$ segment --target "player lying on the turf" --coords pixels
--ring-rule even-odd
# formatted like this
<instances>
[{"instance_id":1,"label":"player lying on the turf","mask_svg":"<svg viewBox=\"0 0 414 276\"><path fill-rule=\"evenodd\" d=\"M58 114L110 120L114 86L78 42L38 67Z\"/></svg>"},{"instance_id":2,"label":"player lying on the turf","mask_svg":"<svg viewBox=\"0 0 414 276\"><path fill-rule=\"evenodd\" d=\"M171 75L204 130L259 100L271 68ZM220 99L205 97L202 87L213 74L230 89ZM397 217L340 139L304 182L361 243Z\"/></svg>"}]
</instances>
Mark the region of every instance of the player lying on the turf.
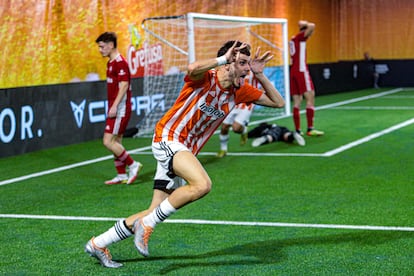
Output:
<instances>
[{"instance_id":1,"label":"player lying on the turf","mask_svg":"<svg viewBox=\"0 0 414 276\"><path fill-rule=\"evenodd\" d=\"M306 143L304 138L298 133L294 131L290 131L288 128L274 124L262 123L260 125L248 132L248 138L255 138L252 143L252 147L257 147L266 144L274 142L282 141L288 143L293 143L295 140L297 144L304 147Z\"/></svg>"}]
</instances>

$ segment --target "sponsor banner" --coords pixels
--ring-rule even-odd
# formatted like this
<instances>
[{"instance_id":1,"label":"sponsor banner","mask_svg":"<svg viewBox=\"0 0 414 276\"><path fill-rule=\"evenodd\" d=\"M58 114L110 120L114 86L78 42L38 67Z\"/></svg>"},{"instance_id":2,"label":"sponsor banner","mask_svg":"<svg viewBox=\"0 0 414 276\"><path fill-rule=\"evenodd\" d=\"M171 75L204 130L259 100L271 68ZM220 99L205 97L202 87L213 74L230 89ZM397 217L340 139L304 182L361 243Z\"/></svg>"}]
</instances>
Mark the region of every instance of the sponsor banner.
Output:
<instances>
[{"instance_id":1,"label":"sponsor banner","mask_svg":"<svg viewBox=\"0 0 414 276\"><path fill-rule=\"evenodd\" d=\"M143 77L145 73L144 70L145 66L147 66L147 75L150 76L164 75L163 62L162 47L160 43L154 45L150 45L145 41L142 48L137 49L132 45L129 46L127 54L127 59L132 77Z\"/></svg>"},{"instance_id":2,"label":"sponsor banner","mask_svg":"<svg viewBox=\"0 0 414 276\"><path fill-rule=\"evenodd\" d=\"M88 82L6 89L0 89L0 157L16 155L38 150L88 141L101 138L104 130L106 115L108 108L106 98L106 81ZM136 126L143 117L155 107L163 107L164 95L158 94L142 96L142 79L133 79L132 84L133 91L132 96L132 113L128 128Z\"/></svg>"},{"instance_id":3,"label":"sponsor banner","mask_svg":"<svg viewBox=\"0 0 414 276\"><path fill-rule=\"evenodd\" d=\"M108 109L106 99L106 82L102 81L74 83L40 86L0 89L0 157L16 155L38 150L88 141L101 138L104 130L106 114ZM310 64L309 68L315 85L317 95L328 94L372 87L373 81L372 75L374 68L381 71L379 79L379 86L413 86L412 78L407 73L414 64L414 60L406 60L392 61L381 60L376 62L379 66L374 67L364 61L354 61L318 64ZM132 116L128 127L138 126L140 134L152 135L155 124L176 99L183 84L184 73L174 75L158 76L149 76L147 83L158 84L150 87L144 96L143 78L133 78L132 83ZM279 84L283 76L283 70L279 67L267 67L264 72L283 95L285 91Z\"/></svg>"}]
</instances>

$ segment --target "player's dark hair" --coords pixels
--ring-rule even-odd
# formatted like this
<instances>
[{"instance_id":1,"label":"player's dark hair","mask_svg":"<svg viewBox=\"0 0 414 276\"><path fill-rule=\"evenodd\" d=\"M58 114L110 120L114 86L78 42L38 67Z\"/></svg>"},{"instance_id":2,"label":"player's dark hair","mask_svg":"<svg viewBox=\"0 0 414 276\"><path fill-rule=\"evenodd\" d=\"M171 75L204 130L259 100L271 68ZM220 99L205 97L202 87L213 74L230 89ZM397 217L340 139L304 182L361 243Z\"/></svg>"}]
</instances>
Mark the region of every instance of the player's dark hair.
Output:
<instances>
[{"instance_id":1,"label":"player's dark hair","mask_svg":"<svg viewBox=\"0 0 414 276\"><path fill-rule=\"evenodd\" d=\"M234 40L230 40L232 41L228 41L218 50L217 57L219 57L225 55L228 50L232 47L235 42ZM246 45L248 46L240 50L240 53L244 54L248 56L250 56L250 45ZM242 44L242 42L238 41L237 42L236 47L240 47Z\"/></svg>"},{"instance_id":2,"label":"player's dark hair","mask_svg":"<svg viewBox=\"0 0 414 276\"><path fill-rule=\"evenodd\" d=\"M307 28L307 26L304 26L300 28L300 31L305 31Z\"/></svg>"},{"instance_id":3,"label":"player's dark hair","mask_svg":"<svg viewBox=\"0 0 414 276\"><path fill-rule=\"evenodd\" d=\"M113 43L115 49L116 47L117 49L117 35L113 32L104 32L97 38L95 42L97 43L102 42L106 43L111 42Z\"/></svg>"}]
</instances>

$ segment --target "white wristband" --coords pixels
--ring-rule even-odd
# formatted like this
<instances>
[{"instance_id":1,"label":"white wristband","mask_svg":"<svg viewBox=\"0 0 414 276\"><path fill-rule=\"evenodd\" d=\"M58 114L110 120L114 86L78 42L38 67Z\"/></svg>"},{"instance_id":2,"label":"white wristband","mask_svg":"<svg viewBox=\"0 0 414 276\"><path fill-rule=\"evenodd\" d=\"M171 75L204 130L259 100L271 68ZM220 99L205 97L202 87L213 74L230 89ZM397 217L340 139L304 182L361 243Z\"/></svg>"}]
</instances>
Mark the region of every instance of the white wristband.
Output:
<instances>
[{"instance_id":1,"label":"white wristband","mask_svg":"<svg viewBox=\"0 0 414 276\"><path fill-rule=\"evenodd\" d=\"M228 63L227 60L226 56L224 54L223 56L217 57L216 60L218 64L218 66L224 65Z\"/></svg>"}]
</instances>

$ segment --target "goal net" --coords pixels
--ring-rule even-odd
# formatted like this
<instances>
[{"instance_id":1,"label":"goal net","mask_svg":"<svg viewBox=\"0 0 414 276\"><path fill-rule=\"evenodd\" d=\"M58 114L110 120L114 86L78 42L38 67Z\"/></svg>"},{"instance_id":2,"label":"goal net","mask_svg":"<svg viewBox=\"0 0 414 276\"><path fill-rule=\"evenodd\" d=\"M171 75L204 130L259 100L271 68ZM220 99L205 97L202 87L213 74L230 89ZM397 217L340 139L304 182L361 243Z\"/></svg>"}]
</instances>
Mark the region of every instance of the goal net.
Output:
<instances>
[{"instance_id":1,"label":"goal net","mask_svg":"<svg viewBox=\"0 0 414 276\"><path fill-rule=\"evenodd\" d=\"M260 18L229 16L194 13L179 16L155 17L143 19L142 26L145 33L144 38L144 46L149 62L145 62L143 83L144 91L144 96L158 95L159 100L155 101L138 125L140 137L152 135L155 124L160 118L172 105L178 96L183 84L183 80L189 63L199 60L216 57L218 49L228 40L237 40L250 43L253 55L259 46L262 54L267 50L271 51L274 56L272 60L268 62L264 72L286 100L286 106L283 110L256 106L252 116L262 116L275 117L289 115L290 111L289 78L288 72L289 62L287 31L287 20L274 18ZM160 56L161 51L161 62L154 63L150 61L152 57Z\"/></svg>"}]
</instances>

